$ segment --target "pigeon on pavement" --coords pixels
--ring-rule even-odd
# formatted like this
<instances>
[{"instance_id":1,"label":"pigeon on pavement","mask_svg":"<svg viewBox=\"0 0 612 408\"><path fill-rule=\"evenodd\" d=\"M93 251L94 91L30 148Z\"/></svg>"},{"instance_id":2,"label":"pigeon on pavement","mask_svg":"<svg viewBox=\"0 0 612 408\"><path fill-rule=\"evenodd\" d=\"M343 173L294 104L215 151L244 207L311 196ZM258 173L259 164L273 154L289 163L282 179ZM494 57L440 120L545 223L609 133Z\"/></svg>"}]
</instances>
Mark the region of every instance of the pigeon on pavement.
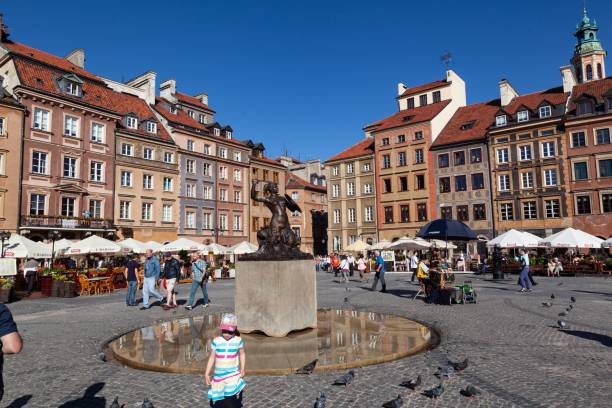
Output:
<instances>
[{"instance_id":1,"label":"pigeon on pavement","mask_svg":"<svg viewBox=\"0 0 612 408\"><path fill-rule=\"evenodd\" d=\"M101 352L100 351L97 355L97 357L100 361L105 362L107 362L107 359L105 353Z\"/></svg>"},{"instance_id":2,"label":"pigeon on pavement","mask_svg":"<svg viewBox=\"0 0 612 408\"><path fill-rule=\"evenodd\" d=\"M552 293L550 297L553 301L555 299L555 295L553 294Z\"/></svg>"},{"instance_id":3,"label":"pigeon on pavement","mask_svg":"<svg viewBox=\"0 0 612 408\"><path fill-rule=\"evenodd\" d=\"M444 376L448 377L456 371L452 365L448 365L446 366L438 367L437 371L434 374L436 377L441 378Z\"/></svg>"},{"instance_id":4,"label":"pigeon on pavement","mask_svg":"<svg viewBox=\"0 0 612 408\"><path fill-rule=\"evenodd\" d=\"M334 381L334 385L343 385L346 387L354 380L355 374L354 370L351 370L347 373L346 373Z\"/></svg>"},{"instance_id":5,"label":"pigeon on pavement","mask_svg":"<svg viewBox=\"0 0 612 408\"><path fill-rule=\"evenodd\" d=\"M463 361L459 362L455 362L449 361L449 364L452 366L455 371L460 372L464 370L468 367L469 361L468 363L468 358L465 358Z\"/></svg>"},{"instance_id":6,"label":"pigeon on pavement","mask_svg":"<svg viewBox=\"0 0 612 408\"><path fill-rule=\"evenodd\" d=\"M569 304L568 307L569 310L571 310L575 307L571 304Z\"/></svg>"},{"instance_id":7,"label":"pigeon on pavement","mask_svg":"<svg viewBox=\"0 0 612 408\"><path fill-rule=\"evenodd\" d=\"M111 405L110 404L110 408L121 408L125 406L126 405L119 405L118 398L119 397L115 397Z\"/></svg>"},{"instance_id":8,"label":"pigeon on pavement","mask_svg":"<svg viewBox=\"0 0 612 408\"><path fill-rule=\"evenodd\" d=\"M394 399L383 403L383 407L386 408L399 408L403 406L403 400L401 396L401 395L398 394L397 398Z\"/></svg>"},{"instance_id":9,"label":"pigeon on pavement","mask_svg":"<svg viewBox=\"0 0 612 408\"><path fill-rule=\"evenodd\" d=\"M417 380L413 380L403 381L404 382L400 383L400 386L404 387L409 388L412 390L414 390L421 385L422 380L421 375L418 375L416 379Z\"/></svg>"},{"instance_id":10,"label":"pigeon on pavement","mask_svg":"<svg viewBox=\"0 0 612 408\"><path fill-rule=\"evenodd\" d=\"M325 408L326 404L326 397L324 393L322 392L320 392L318 397L317 397L315 401L314 408Z\"/></svg>"},{"instance_id":11,"label":"pigeon on pavement","mask_svg":"<svg viewBox=\"0 0 612 408\"><path fill-rule=\"evenodd\" d=\"M318 361L318 359L316 359L311 362L305 365L296 371L296 374L306 374L308 375L312 373Z\"/></svg>"},{"instance_id":12,"label":"pigeon on pavement","mask_svg":"<svg viewBox=\"0 0 612 408\"><path fill-rule=\"evenodd\" d=\"M436 399L441 396L444 391L444 387L442 383L439 384L439 385L433 388L424 391L423 394L424 395L430 398Z\"/></svg>"},{"instance_id":13,"label":"pigeon on pavement","mask_svg":"<svg viewBox=\"0 0 612 408\"><path fill-rule=\"evenodd\" d=\"M562 320L558 320L557 324L560 329L565 329L567 326L566 322Z\"/></svg>"},{"instance_id":14,"label":"pigeon on pavement","mask_svg":"<svg viewBox=\"0 0 612 408\"><path fill-rule=\"evenodd\" d=\"M468 397L473 397L480 394L481 393L478 389L471 385L467 385L465 389L460 391L461 395Z\"/></svg>"},{"instance_id":15,"label":"pigeon on pavement","mask_svg":"<svg viewBox=\"0 0 612 408\"><path fill-rule=\"evenodd\" d=\"M571 296L570 299L571 302L574 303L576 302L576 298L573 296Z\"/></svg>"},{"instance_id":16,"label":"pigeon on pavement","mask_svg":"<svg viewBox=\"0 0 612 408\"><path fill-rule=\"evenodd\" d=\"M552 303L550 302L543 302L542 305L546 307L552 307Z\"/></svg>"},{"instance_id":17,"label":"pigeon on pavement","mask_svg":"<svg viewBox=\"0 0 612 408\"><path fill-rule=\"evenodd\" d=\"M564 317L568 315L567 311L562 311L564 312L559 313L559 317Z\"/></svg>"},{"instance_id":18,"label":"pigeon on pavement","mask_svg":"<svg viewBox=\"0 0 612 408\"><path fill-rule=\"evenodd\" d=\"M142 404L141 408L154 408L153 404L149 401L149 399L145 397L145 398Z\"/></svg>"},{"instance_id":19,"label":"pigeon on pavement","mask_svg":"<svg viewBox=\"0 0 612 408\"><path fill-rule=\"evenodd\" d=\"M348 297L344 297L344 303L348 303L349 302L349 298Z\"/></svg>"}]
</instances>

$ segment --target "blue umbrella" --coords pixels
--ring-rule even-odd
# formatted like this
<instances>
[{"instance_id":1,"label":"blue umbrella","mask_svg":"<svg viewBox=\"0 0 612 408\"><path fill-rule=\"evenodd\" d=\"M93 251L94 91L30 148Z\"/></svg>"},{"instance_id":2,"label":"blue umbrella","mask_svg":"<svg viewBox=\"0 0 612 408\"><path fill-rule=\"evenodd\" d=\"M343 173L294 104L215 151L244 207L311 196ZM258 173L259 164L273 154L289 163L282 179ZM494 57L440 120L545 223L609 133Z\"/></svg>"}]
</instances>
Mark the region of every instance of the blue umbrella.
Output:
<instances>
[{"instance_id":1,"label":"blue umbrella","mask_svg":"<svg viewBox=\"0 0 612 408\"><path fill-rule=\"evenodd\" d=\"M465 241L476 240L478 239L475 233L465 223L458 221L446 219L437 219L427 224L421 228L417 234L417 236L425 239L438 239L446 241L450 240L453 241Z\"/></svg>"}]
</instances>

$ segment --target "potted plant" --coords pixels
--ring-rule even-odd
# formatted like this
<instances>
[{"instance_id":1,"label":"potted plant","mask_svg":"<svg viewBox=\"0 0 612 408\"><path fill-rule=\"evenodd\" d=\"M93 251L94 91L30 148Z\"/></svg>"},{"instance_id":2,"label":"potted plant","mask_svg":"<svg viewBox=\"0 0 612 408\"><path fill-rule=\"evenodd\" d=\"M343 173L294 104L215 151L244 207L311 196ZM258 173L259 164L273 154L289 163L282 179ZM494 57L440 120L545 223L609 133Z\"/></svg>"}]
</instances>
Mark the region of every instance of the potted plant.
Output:
<instances>
[{"instance_id":1,"label":"potted plant","mask_svg":"<svg viewBox=\"0 0 612 408\"><path fill-rule=\"evenodd\" d=\"M15 281L15 277L0 277L0 303L8 303L12 300Z\"/></svg>"},{"instance_id":2,"label":"potted plant","mask_svg":"<svg viewBox=\"0 0 612 408\"><path fill-rule=\"evenodd\" d=\"M57 270L52 270L52 276L53 280L52 285L51 296L60 297L64 297L64 283L66 279L64 274Z\"/></svg>"},{"instance_id":3,"label":"potted plant","mask_svg":"<svg viewBox=\"0 0 612 408\"><path fill-rule=\"evenodd\" d=\"M51 269L49 268L44 268L40 277L40 286L42 295L47 296L51 296L52 294L52 287L53 277L51 273Z\"/></svg>"}]
</instances>

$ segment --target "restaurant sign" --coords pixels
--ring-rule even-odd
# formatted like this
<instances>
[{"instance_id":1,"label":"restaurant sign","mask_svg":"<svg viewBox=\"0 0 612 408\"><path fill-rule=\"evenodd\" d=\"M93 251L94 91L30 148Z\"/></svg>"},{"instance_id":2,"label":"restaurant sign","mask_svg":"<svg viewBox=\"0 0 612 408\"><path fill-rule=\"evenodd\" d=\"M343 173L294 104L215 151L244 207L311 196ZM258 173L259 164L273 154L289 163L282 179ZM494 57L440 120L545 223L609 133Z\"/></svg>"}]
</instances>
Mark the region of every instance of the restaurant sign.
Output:
<instances>
[{"instance_id":1,"label":"restaurant sign","mask_svg":"<svg viewBox=\"0 0 612 408\"><path fill-rule=\"evenodd\" d=\"M12 258L0 258L0 276L9 276L16 275L17 273L16 259Z\"/></svg>"}]
</instances>

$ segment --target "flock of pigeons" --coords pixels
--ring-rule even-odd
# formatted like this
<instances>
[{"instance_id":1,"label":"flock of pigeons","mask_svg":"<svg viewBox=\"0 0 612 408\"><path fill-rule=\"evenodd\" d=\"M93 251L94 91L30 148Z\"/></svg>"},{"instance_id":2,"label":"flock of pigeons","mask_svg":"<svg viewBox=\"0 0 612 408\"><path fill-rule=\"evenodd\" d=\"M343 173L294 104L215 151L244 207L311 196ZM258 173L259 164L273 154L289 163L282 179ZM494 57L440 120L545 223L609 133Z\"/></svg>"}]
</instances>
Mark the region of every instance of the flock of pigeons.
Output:
<instances>
[{"instance_id":1,"label":"flock of pigeons","mask_svg":"<svg viewBox=\"0 0 612 408\"><path fill-rule=\"evenodd\" d=\"M576 298L573 296L570 297L570 302L567 307L563 311L559 313L558 317L567 317L574 308L576 302ZM553 292L550 297L550 301L544 302L541 304L545 307L549 308L553 306L553 302L556 297ZM562 319L557 320L557 327L562 330L568 329L568 324Z\"/></svg>"},{"instance_id":2,"label":"flock of pigeons","mask_svg":"<svg viewBox=\"0 0 612 408\"><path fill-rule=\"evenodd\" d=\"M452 374L464 371L469 366L469 361L466 357L463 361L456 362L450 361L444 366L439 367L434 374L440 381L438 385L432 388L423 390L422 395L435 399L441 396L445 390L443 383L444 377L450 377ZM334 380L333 385L342 385L346 388L352 383L355 378L355 371L351 370ZM402 387L415 391L422 385L422 378L420 375L415 379L404 381L398 385ZM404 402L400 393L397 398L383 403L383 408L399 408L403 406ZM474 397L482 393L477 388L471 385L467 385L465 389L460 390L460 394L467 397ZM311 374L314 370L318 360L314 360L296 371L296 374ZM320 392L314 403L314 408L325 408L327 399L326 395L322 392Z\"/></svg>"},{"instance_id":3,"label":"flock of pigeons","mask_svg":"<svg viewBox=\"0 0 612 408\"><path fill-rule=\"evenodd\" d=\"M124 408L125 404L120 405L118 399L118 397L115 397L115 398L110 406L110 408ZM141 406L141 408L154 408L154 405L147 399L149 398L145 398Z\"/></svg>"}]
</instances>

